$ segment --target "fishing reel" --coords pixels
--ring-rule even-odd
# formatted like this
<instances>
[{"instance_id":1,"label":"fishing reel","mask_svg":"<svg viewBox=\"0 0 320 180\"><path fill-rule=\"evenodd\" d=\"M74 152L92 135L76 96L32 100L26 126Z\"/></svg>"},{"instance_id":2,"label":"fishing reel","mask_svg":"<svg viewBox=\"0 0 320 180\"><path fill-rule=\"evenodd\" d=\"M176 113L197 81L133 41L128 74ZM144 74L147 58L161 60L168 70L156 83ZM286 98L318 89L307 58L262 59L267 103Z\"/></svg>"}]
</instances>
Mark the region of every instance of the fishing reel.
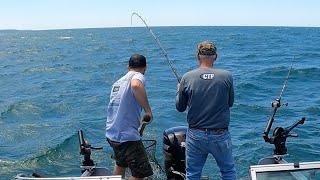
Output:
<instances>
[{"instance_id":1,"label":"fishing reel","mask_svg":"<svg viewBox=\"0 0 320 180\"><path fill-rule=\"evenodd\" d=\"M282 106L288 106L288 103L281 104L281 102L279 98L278 98L272 102L271 105L273 108L278 108Z\"/></svg>"},{"instance_id":2,"label":"fishing reel","mask_svg":"<svg viewBox=\"0 0 320 180\"><path fill-rule=\"evenodd\" d=\"M281 107L283 105L287 106L288 104L289 103L281 104L281 96L277 99L272 102L271 105L273 108L273 113L268 122L263 137L265 141L271 144L274 144L275 148L274 151L274 155L279 157L287 154L286 141L288 137L298 137L298 135L294 133L290 133L292 129L296 127L300 124L304 124L306 118L304 117L299 120L291 125L291 126L285 128L281 127L277 127L275 128L271 137L269 137L269 133L272 126L277 109Z\"/></svg>"},{"instance_id":3,"label":"fishing reel","mask_svg":"<svg viewBox=\"0 0 320 180\"><path fill-rule=\"evenodd\" d=\"M92 167L95 166L94 162L91 158L91 150L100 150L104 148L102 147L92 147L89 143L89 142L84 139L83 132L84 131L80 130L79 129L78 134L80 149L80 155L83 155L83 159L84 158L82 162L82 169L81 173L82 173L87 170L87 169Z\"/></svg>"},{"instance_id":4,"label":"fishing reel","mask_svg":"<svg viewBox=\"0 0 320 180\"><path fill-rule=\"evenodd\" d=\"M269 143L274 145L275 146L274 153L275 156L282 156L287 154L286 141L288 137L297 137L299 136L295 133L290 133L291 131L292 130L300 124L303 125L306 119L303 116L301 119L294 123L290 126L285 128L281 127L276 127L273 132L273 134L269 139Z\"/></svg>"}]
</instances>

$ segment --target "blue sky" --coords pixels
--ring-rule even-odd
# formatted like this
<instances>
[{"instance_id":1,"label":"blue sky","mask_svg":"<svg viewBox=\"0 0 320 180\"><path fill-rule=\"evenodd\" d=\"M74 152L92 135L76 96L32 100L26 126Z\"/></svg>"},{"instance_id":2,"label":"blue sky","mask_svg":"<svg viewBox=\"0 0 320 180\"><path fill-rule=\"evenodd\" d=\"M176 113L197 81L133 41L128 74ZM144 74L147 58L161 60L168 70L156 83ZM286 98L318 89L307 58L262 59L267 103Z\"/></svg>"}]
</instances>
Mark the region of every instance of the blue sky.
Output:
<instances>
[{"instance_id":1,"label":"blue sky","mask_svg":"<svg viewBox=\"0 0 320 180\"><path fill-rule=\"evenodd\" d=\"M0 29L57 29L80 28L109 27L117 27L130 26L130 21L131 13L135 11L145 18L150 26L244 26L312 26L320 27L320 0L216 0L134 0L34 0L0 0ZM136 26L142 25L139 21L135 21Z\"/></svg>"}]
</instances>

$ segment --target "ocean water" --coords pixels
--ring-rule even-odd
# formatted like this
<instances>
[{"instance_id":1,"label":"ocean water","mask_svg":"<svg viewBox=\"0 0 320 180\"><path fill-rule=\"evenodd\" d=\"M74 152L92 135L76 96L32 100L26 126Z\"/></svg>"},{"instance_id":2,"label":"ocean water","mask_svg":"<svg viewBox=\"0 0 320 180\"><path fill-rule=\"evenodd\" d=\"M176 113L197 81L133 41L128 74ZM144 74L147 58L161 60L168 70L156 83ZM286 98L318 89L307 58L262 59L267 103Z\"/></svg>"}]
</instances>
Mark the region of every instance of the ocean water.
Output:
<instances>
[{"instance_id":1,"label":"ocean water","mask_svg":"<svg viewBox=\"0 0 320 180\"><path fill-rule=\"evenodd\" d=\"M82 129L86 137L92 145L105 147L103 151L93 152L93 158L98 164L112 169L113 162L110 157L112 153L104 138L104 130L109 93L112 83L126 73L128 59L132 53L143 53L148 59L147 84L147 92L154 115L154 121L145 130L144 139L157 139L157 157L159 162L163 163L162 148L162 132L168 128L186 124L186 113L180 113L175 110L176 79L168 67L154 40L145 28L109 28L101 29L50 30L44 31L18 31L12 30L0 31L0 179L11 179L18 173L30 174L34 172L48 176L75 176L80 174L79 166L81 161L78 147L77 130ZM304 125L298 127L294 131L299 134L299 138L289 138L287 144L289 155L285 158L291 162L320 160L320 48L320 28L254 27L153 27L153 31L159 38L180 75L196 67L195 50L197 43L204 40L211 40L217 43L219 57L214 67L230 70L234 75L235 103L232 109L230 128L237 171L239 179L248 179L248 168L262 158L272 154L273 146L264 142L262 135L271 112L271 101L278 97L289 68L293 63L293 68L282 101L289 104L278 111L273 127L282 126L286 127L302 117L307 119ZM218 178L219 171L213 158L209 156L202 175L209 175L213 180Z\"/></svg>"}]
</instances>

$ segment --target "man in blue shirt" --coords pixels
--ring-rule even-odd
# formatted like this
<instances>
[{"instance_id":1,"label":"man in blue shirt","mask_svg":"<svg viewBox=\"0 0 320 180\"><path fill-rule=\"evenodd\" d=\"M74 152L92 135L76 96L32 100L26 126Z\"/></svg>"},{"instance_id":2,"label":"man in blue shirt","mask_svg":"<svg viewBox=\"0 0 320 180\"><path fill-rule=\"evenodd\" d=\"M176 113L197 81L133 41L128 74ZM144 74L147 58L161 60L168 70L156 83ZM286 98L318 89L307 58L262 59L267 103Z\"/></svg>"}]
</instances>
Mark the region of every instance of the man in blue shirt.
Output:
<instances>
[{"instance_id":1,"label":"man in blue shirt","mask_svg":"<svg viewBox=\"0 0 320 180\"><path fill-rule=\"evenodd\" d=\"M199 180L201 176L202 170L208 155L208 154L212 154L216 161L220 169L221 175L224 180L228 179L232 180L236 179L236 174L232 152L231 138L228 129L230 118L230 108L233 104L234 100L233 79L231 73L225 70L213 68L213 64L217 58L216 47L212 42L206 41L199 43L197 49L197 55L199 64L199 68L193 70L188 72L182 77L181 82L178 86L178 92L176 98L176 107L178 111L183 112L188 107L187 121L189 126L186 139L186 176L188 180Z\"/></svg>"},{"instance_id":2,"label":"man in blue shirt","mask_svg":"<svg viewBox=\"0 0 320 180\"><path fill-rule=\"evenodd\" d=\"M147 121L150 123L152 119L152 112L148 100L144 86L145 86L145 81L144 74L146 70L146 59L143 55L135 54L130 57L128 69L128 73L114 83L111 90L110 99L107 111L106 133L105 135L111 147L113 148L116 162L114 170L114 174L124 176L126 166L130 168L132 176L130 179L142 179L145 177L151 176L153 172L148 160L147 155L141 140L139 129L141 121ZM145 113L140 121L141 117L140 114L143 107Z\"/></svg>"}]
</instances>

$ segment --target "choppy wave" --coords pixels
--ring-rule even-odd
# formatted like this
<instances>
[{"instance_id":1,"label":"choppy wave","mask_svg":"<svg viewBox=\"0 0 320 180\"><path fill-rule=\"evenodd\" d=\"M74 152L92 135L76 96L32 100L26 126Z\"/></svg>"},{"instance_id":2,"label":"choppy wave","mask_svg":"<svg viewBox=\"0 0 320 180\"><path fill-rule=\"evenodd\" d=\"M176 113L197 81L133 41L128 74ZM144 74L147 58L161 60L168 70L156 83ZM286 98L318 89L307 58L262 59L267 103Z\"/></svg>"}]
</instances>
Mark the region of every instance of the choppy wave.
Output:
<instances>
[{"instance_id":1,"label":"choppy wave","mask_svg":"<svg viewBox=\"0 0 320 180\"><path fill-rule=\"evenodd\" d=\"M244 88L242 89L258 90L260 89L260 87L254 84L246 82L242 82L244 83L239 83L236 88L240 89Z\"/></svg>"},{"instance_id":2,"label":"choppy wave","mask_svg":"<svg viewBox=\"0 0 320 180\"><path fill-rule=\"evenodd\" d=\"M74 154L77 154L79 149L77 148L80 146L73 146L77 144L78 142L78 137L76 133L67 138L59 144L58 144L55 146L45 150L42 150L41 154L39 154L36 156L26 160L23 162L29 162L27 163L33 162L30 164L35 164L39 163L43 165L50 165L50 162L55 161L62 161L66 159L71 159Z\"/></svg>"},{"instance_id":3,"label":"choppy wave","mask_svg":"<svg viewBox=\"0 0 320 180\"><path fill-rule=\"evenodd\" d=\"M318 67L309 67L311 68L296 69L292 72L294 76L299 76L297 77L301 76L308 77L313 77L315 78L320 77L320 68Z\"/></svg>"},{"instance_id":4,"label":"choppy wave","mask_svg":"<svg viewBox=\"0 0 320 180\"><path fill-rule=\"evenodd\" d=\"M14 161L4 160L0 159L0 167L12 166L12 165L16 163Z\"/></svg>"},{"instance_id":5,"label":"choppy wave","mask_svg":"<svg viewBox=\"0 0 320 180\"><path fill-rule=\"evenodd\" d=\"M320 117L320 107L318 106L314 106L306 108L306 110L305 111L314 115Z\"/></svg>"},{"instance_id":6,"label":"choppy wave","mask_svg":"<svg viewBox=\"0 0 320 180\"><path fill-rule=\"evenodd\" d=\"M68 36L60 36L59 39L64 40L69 40L73 38L74 37Z\"/></svg>"},{"instance_id":7,"label":"choppy wave","mask_svg":"<svg viewBox=\"0 0 320 180\"><path fill-rule=\"evenodd\" d=\"M41 112L41 108L37 105L31 102L25 101L20 101L22 102L14 103L12 104L3 109L1 113L1 117L6 116L10 114L13 115L17 115L17 116L21 115L26 112L30 113L39 114L37 113Z\"/></svg>"},{"instance_id":8,"label":"choppy wave","mask_svg":"<svg viewBox=\"0 0 320 180\"><path fill-rule=\"evenodd\" d=\"M298 68L293 67L290 74L290 78L298 78L302 79L307 78L316 78L320 76L320 68L316 67ZM287 75L290 68L290 66L286 67L280 66L282 67L269 68L265 69L259 76L259 78L264 79L271 78L273 77L285 79Z\"/></svg>"},{"instance_id":9,"label":"choppy wave","mask_svg":"<svg viewBox=\"0 0 320 180\"><path fill-rule=\"evenodd\" d=\"M33 67L27 68L22 72L27 73L44 73L61 72L66 73L71 72L71 68L67 67L63 65L59 66L51 67Z\"/></svg>"},{"instance_id":10,"label":"choppy wave","mask_svg":"<svg viewBox=\"0 0 320 180\"><path fill-rule=\"evenodd\" d=\"M147 58L148 68L146 74L148 95L154 114L154 122L147 127L145 138L155 139L160 143L163 130L173 126L186 125L186 114L176 112L174 102L176 87L176 81L153 39L144 28L110 28L106 29L57 30L49 31L0 31L2 49L0 53L1 68L0 79L0 125L5 128L1 133L0 146L0 168L6 167L5 172L0 169L0 176L9 179L19 172L31 172L35 169L50 175L60 174L79 175L79 159L77 139L74 132L79 128L86 129L95 143L104 143L104 130L107 104L109 96L110 87L114 81L126 72L128 59L134 53L144 54ZM278 97L284 80L293 61L293 67L285 94L284 100L289 102L289 107L280 109L277 117L281 118L275 125L286 125L302 116L306 116L308 120L306 124L297 130L307 146L298 146L300 139L293 141L297 147L290 145L290 150L296 157L306 153L305 159L315 159L320 146L316 139L319 135L318 131L319 111L319 79L320 75L318 30L311 28L244 27L154 27L154 31L167 51L170 58L175 59L174 65L180 75L199 66L195 58L195 48L198 42L208 39L216 41L219 55L216 67L230 70L234 74L235 102L231 112L232 117L230 123L239 178L247 178L248 166L256 163L261 158L272 153L272 146L264 143L260 133L264 130L268 117L271 113L270 102ZM113 160L107 158L111 153L109 148L105 152L97 153L93 158L107 167L113 167ZM204 174L219 174L213 160L204 167ZM158 147L159 159L163 158Z\"/></svg>"},{"instance_id":11,"label":"choppy wave","mask_svg":"<svg viewBox=\"0 0 320 180\"><path fill-rule=\"evenodd\" d=\"M70 171L74 171L76 169L79 171L78 165L81 163L80 158L78 153L79 151L78 146L73 146L78 142L76 134L73 135L64 140L62 143L55 146L51 148L39 151L38 154L30 158L26 159L22 161L12 161L0 160L0 168L2 168L2 173L7 174L13 173L19 174L17 173L30 174L33 172L37 172L44 175L55 176L60 176L64 174L68 174ZM54 171L52 171L52 168L57 169Z\"/></svg>"}]
</instances>

